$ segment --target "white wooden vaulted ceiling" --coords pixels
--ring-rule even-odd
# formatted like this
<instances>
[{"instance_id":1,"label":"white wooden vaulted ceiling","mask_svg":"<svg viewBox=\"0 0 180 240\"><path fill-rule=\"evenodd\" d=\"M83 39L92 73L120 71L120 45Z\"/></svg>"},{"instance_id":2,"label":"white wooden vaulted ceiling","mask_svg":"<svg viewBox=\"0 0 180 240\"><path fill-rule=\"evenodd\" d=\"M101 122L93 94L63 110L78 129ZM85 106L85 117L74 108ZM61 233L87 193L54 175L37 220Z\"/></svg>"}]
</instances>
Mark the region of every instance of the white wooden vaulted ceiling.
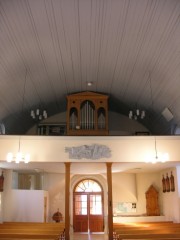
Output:
<instances>
[{"instance_id":1,"label":"white wooden vaulted ceiling","mask_svg":"<svg viewBox=\"0 0 180 240\"><path fill-rule=\"evenodd\" d=\"M7 134L23 134L34 124L30 116L30 109L41 106L47 109L49 116L66 110L66 95L77 92L88 90L108 94L110 98L110 109L128 116L129 111L137 106L146 111L147 117L141 122L154 134L166 135L174 134L175 129L180 123L180 17L180 0L175 0L12 0L0 0L0 119L5 125ZM161 114L166 107L171 111L174 117L169 123ZM21 106L25 80L26 80L24 106ZM86 82L93 82L92 86L88 87ZM152 100L150 88L150 78L152 87Z\"/></svg>"}]
</instances>

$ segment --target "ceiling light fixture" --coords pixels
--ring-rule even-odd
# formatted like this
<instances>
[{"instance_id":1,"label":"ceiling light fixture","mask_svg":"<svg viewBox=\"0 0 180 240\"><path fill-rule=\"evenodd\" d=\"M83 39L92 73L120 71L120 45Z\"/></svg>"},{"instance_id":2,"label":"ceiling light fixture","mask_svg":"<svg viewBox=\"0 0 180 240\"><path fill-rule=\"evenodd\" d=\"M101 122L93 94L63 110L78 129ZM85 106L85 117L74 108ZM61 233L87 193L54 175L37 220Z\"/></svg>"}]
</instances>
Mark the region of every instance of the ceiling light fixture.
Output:
<instances>
[{"instance_id":1,"label":"ceiling light fixture","mask_svg":"<svg viewBox=\"0 0 180 240\"><path fill-rule=\"evenodd\" d=\"M134 110L136 111L130 110L129 113L129 119L132 119L137 120L138 118L143 119L145 118L145 110L140 111L142 110L138 109Z\"/></svg>"},{"instance_id":2,"label":"ceiling light fixture","mask_svg":"<svg viewBox=\"0 0 180 240\"><path fill-rule=\"evenodd\" d=\"M169 160L169 154L167 153L162 153L157 151L157 143L156 136L154 136L154 144L155 150L154 148L155 152L155 156L151 154L148 154L147 159L146 157L146 162L149 163L149 162L153 164L155 164L159 162L163 163ZM149 72L149 80L150 86L151 98L152 110L154 106L153 97L152 90L151 77Z\"/></svg>"},{"instance_id":3,"label":"ceiling light fixture","mask_svg":"<svg viewBox=\"0 0 180 240\"><path fill-rule=\"evenodd\" d=\"M30 154L28 153L24 155L21 151L21 143L20 138L21 138L19 135L19 145L17 154L14 156L12 152L9 152L7 155L7 162L10 162L15 161L15 163L19 163L21 162L28 163L30 160Z\"/></svg>"},{"instance_id":4,"label":"ceiling light fixture","mask_svg":"<svg viewBox=\"0 0 180 240\"><path fill-rule=\"evenodd\" d=\"M28 163L30 160L30 154L26 154L24 155L21 151L21 136L19 136L18 147L18 151L16 155L14 156L12 152L9 152L7 155L7 162L10 162L15 161L15 163L19 163L21 162ZM26 85L27 73L27 69L26 72L24 86L23 92L22 105L22 114L23 112L24 105L25 99L25 93Z\"/></svg>"},{"instance_id":5,"label":"ceiling light fixture","mask_svg":"<svg viewBox=\"0 0 180 240\"><path fill-rule=\"evenodd\" d=\"M30 114L32 118L36 120L40 120L40 121L47 118L47 111L45 110L40 110L39 108L34 111L34 109L33 111L32 109Z\"/></svg>"},{"instance_id":6,"label":"ceiling light fixture","mask_svg":"<svg viewBox=\"0 0 180 240\"><path fill-rule=\"evenodd\" d=\"M167 153L158 152L157 150L157 146L156 137L155 135L155 155L153 154L148 154L148 156L146 158L146 163L150 163L155 164L159 162L160 163L164 163L169 160L169 154Z\"/></svg>"},{"instance_id":7,"label":"ceiling light fixture","mask_svg":"<svg viewBox=\"0 0 180 240\"><path fill-rule=\"evenodd\" d=\"M93 85L93 82L87 82L87 86L89 86L89 87Z\"/></svg>"}]
</instances>

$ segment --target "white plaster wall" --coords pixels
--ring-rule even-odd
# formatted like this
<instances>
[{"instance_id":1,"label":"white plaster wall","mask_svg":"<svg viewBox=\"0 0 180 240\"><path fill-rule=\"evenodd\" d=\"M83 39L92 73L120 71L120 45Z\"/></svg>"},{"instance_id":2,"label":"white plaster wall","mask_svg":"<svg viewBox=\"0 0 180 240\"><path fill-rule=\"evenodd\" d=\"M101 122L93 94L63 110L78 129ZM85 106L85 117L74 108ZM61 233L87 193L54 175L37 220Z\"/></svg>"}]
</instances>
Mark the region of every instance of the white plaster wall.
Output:
<instances>
[{"instance_id":1,"label":"white plaster wall","mask_svg":"<svg viewBox=\"0 0 180 240\"><path fill-rule=\"evenodd\" d=\"M180 199L180 167L179 165L176 169L177 176L176 183L176 188L178 192L178 196Z\"/></svg>"},{"instance_id":2,"label":"white plaster wall","mask_svg":"<svg viewBox=\"0 0 180 240\"><path fill-rule=\"evenodd\" d=\"M175 168L173 169L166 169L166 170L161 172L161 180L162 178L163 173L166 178L166 174L168 173L169 178L170 176L172 171L175 181L175 190L174 192L170 192L162 193L162 198L163 212L166 217L166 220L170 221L179 222L180 222L180 204L178 190L178 173Z\"/></svg>"},{"instance_id":3,"label":"white plaster wall","mask_svg":"<svg viewBox=\"0 0 180 240\"><path fill-rule=\"evenodd\" d=\"M61 112L63 113L59 113L50 117L47 117L49 118L43 120L43 121L40 122L43 123L65 123L66 121L66 112ZM35 124L33 127L28 130L26 134L28 135L32 135L37 134L37 127Z\"/></svg>"},{"instance_id":4,"label":"white plaster wall","mask_svg":"<svg viewBox=\"0 0 180 240\"><path fill-rule=\"evenodd\" d=\"M14 171L12 173L12 189L18 189L18 173Z\"/></svg>"},{"instance_id":5,"label":"white plaster wall","mask_svg":"<svg viewBox=\"0 0 180 240\"><path fill-rule=\"evenodd\" d=\"M137 198L136 179L136 174L130 173L113 173L112 176L113 195L113 202L137 202Z\"/></svg>"},{"instance_id":6,"label":"white plaster wall","mask_svg":"<svg viewBox=\"0 0 180 240\"><path fill-rule=\"evenodd\" d=\"M6 219L11 219L12 203L11 205L12 197L11 191L12 181L12 170L6 170L4 176L4 184L3 201L3 221L6 221Z\"/></svg>"},{"instance_id":7,"label":"white plaster wall","mask_svg":"<svg viewBox=\"0 0 180 240\"><path fill-rule=\"evenodd\" d=\"M12 190L12 170L6 170L5 173L4 189L3 196L3 221L26 222L43 222L44 220L44 191L38 190Z\"/></svg>"},{"instance_id":8,"label":"white plaster wall","mask_svg":"<svg viewBox=\"0 0 180 240\"><path fill-rule=\"evenodd\" d=\"M129 119L127 116L120 114L116 112L109 111L109 135L115 136L116 135L135 135L135 132L146 132L149 130L137 121Z\"/></svg>"},{"instance_id":9,"label":"white plaster wall","mask_svg":"<svg viewBox=\"0 0 180 240\"><path fill-rule=\"evenodd\" d=\"M45 173L44 176L44 189L48 191L49 193L49 206L48 217L48 221L50 222L54 221L52 219L53 214L59 209L59 210L62 214L64 218L65 214L65 174L47 173Z\"/></svg>"},{"instance_id":10,"label":"white plaster wall","mask_svg":"<svg viewBox=\"0 0 180 240\"><path fill-rule=\"evenodd\" d=\"M180 222L179 216L180 208L179 210L178 181L177 174L179 170L173 169L168 169L162 172L142 173L135 174L127 173L113 173L112 176L113 202L137 202L137 212L133 215L141 215L146 214L146 204L145 193L151 184L153 184L159 192L159 202L162 215L166 216L164 220L171 220L175 222ZM65 174L47 173L44 174L44 187L47 191L30 190L11 190L12 182L12 170L5 170L5 178L4 191L1 196L4 198L3 217L3 221L25 221L42 222L44 219L44 196L49 196L48 203L48 221L52 221L52 215L59 208L64 217L65 207ZM70 203L71 211L71 227L73 223L72 217L73 215L73 188L77 182L85 178L89 177L98 181L102 185L104 192L104 213L105 225L107 229L107 183L106 174L98 174L94 175L71 175ZM170 173L172 171L175 178L175 192L166 193L162 193L162 174Z\"/></svg>"},{"instance_id":11,"label":"white plaster wall","mask_svg":"<svg viewBox=\"0 0 180 240\"><path fill-rule=\"evenodd\" d=\"M146 214L146 199L145 194L148 189L151 186L149 185L153 185L159 193L161 192L160 175L161 174L157 173L152 172L150 173L140 173L136 174L137 192L137 200L138 198L137 205L137 214ZM161 201L161 196L159 194L159 206Z\"/></svg>"},{"instance_id":12,"label":"white plaster wall","mask_svg":"<svg viewBox=\"0 0 180 240\"><path fill-rule=\"evenodd\" d=\"M66 147L78 147L84 145L100 144L109 147L111 151L111 162L139 162L144 162L147 156L147 154L150 155L154 152L154 136L105 136L107 137L101 136L54 136L21 136L21 148L23 152L28 152L31 157L30 162L62 162L66 162L71 161L68 154L65 150ZM161 152L168 152L170 157L169 161L177 162L180 161L180 150L179 146L180 142L180 136L157 136L156 139L158 142L158 150ZM0 159L4 159L5 163L5 157L10 148L14 154L16 153L18 148L19 136L0 135L0 143L1 147L0 152ZM96 162L106 162L110 160L106 158L96 159ZM74 159L73 162L82 162L82 159ZM92 159L83 159L84 162L92 162Z\"/></svg>"},{"instance_id":13,"label":"white plaster wall","mask_svg":"<svg viewBox=\"0 0 180 240\"><path fill-rule=\"evenodd\" d=\"M180 217L180 166L178 166L177 168L176 166L176 170L177 176L176 183L175 187L176 187L178 194L177 192L178 196L178 201L179 211L178 212ZM179 221L180 223L180 220Z\"/></svg>"},{"instance_id":14,"label":"white plaster wall","mask_svg":"<svg viewBox=\"0 0 180 240\"><path fill-rule=\"evenodd\" d=\"M165 216L137 216L139 217L135 216L130 216L126 217L122 216L116 216L114 217L113 218L113 222L116 223L121 223L126 222L127 224L127 222L131 223L136 222L157 222L166 221Z\"/></svg>"},{"instance_id":15,"label":"white plaster wall","mask_svg":"<svg viewBox=\"0 0 180 240\"><path fill-rule=\"evenodd\" d=\"M11 199L7 199L6 202L6 213L7 213L4 217L4 221L25 222L43 222L44 220L44 191L28 190L11 190ZM11 206L10 208L9 210L9 206Z\"/></svg>"}]
</instances>

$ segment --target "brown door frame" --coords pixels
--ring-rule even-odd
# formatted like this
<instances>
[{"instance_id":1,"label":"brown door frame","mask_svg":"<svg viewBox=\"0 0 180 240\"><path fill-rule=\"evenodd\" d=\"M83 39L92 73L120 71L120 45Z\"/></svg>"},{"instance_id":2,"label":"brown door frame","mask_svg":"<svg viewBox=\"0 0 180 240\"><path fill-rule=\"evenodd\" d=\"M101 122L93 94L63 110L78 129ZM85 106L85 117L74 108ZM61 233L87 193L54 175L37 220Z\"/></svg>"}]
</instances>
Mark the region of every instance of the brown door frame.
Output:
<instances>
[{"instance_id":1,"label":"brown door frame","mask_svg":"<svg viewBox=\"0 0 180 240\"><path fill-rule=\"evenodd\" d=\"M101 195L102 207L102 211L103 227L103 232L104 230L104 223L105 225L104 220L104 193L103 189L101 185L97 180L90 178L84 178L86 179L82 179L74 186L73 193L73 225L74 227L75 219L75 195L87 195L87 213L88 221L87 219L88 223L88 232L90 229L89 230L90 225L89 223L90 215L90 195ZM78 184L83 181L85 180L91 180L97 182L98 184L101 188L101 192L75 192L75 189Z\"/></svg>"}]
</instances>

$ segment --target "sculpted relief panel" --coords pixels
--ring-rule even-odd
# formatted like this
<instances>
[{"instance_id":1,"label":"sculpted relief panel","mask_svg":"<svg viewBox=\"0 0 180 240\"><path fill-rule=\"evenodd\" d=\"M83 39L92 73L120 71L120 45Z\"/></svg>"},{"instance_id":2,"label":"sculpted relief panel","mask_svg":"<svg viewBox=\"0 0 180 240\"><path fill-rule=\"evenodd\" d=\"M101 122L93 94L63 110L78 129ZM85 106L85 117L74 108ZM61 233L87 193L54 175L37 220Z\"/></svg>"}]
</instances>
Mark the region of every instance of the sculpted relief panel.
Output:
<instances>
[{"instance_id":1,"label":"sculpted relief panel","mask_svg":"<svg viewBox=\"0 0 180 240\"><path fill-rule=\"evenodd\" d=\"M69 158L72 159L84 159L82 158L90 159L94 160L102 158L109 158L111 157L111 153L110 149L106 146L104 145L95 144L91 145L84 145L76 147L66 147L64 151L69 153Z\"/></svg>"}]
</instances>

